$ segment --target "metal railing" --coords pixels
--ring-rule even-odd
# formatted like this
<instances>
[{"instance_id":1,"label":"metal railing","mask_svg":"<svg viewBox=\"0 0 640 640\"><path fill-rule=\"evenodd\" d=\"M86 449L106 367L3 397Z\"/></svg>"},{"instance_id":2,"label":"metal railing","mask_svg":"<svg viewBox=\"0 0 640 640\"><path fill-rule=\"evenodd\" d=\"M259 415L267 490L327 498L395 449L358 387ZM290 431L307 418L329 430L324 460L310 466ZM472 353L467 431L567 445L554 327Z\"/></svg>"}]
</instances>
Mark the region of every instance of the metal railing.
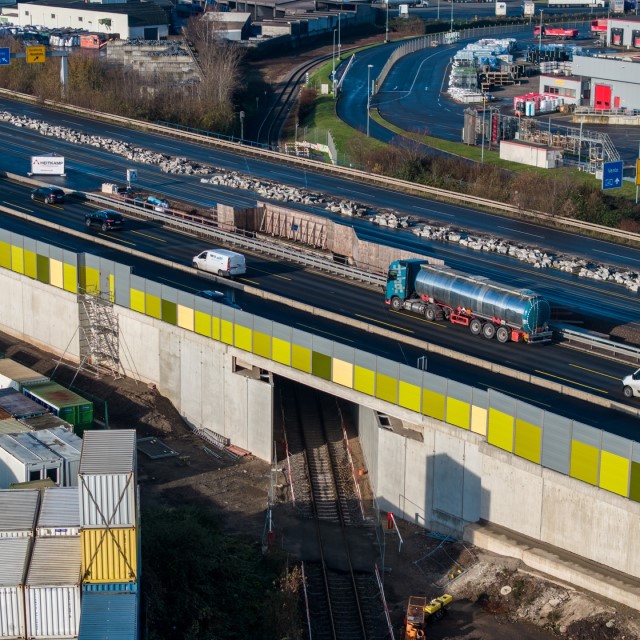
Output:
<instances>
[{"instance_id":1,"label":"metal railing","mask_svg":"<svg viewBox=\"0 0 640 640\"><path fill-rule=\"evenodd\" d=\"M582 351L586 351L605 356L609 358L627 362L631 364L640 364L640 348L630 345L613 341L607 336L603 335L599 335L572 327L568 327L563 325L557 325L554 329L559 335L562 341L572 347Z\"/></svg>"}]
</instances>

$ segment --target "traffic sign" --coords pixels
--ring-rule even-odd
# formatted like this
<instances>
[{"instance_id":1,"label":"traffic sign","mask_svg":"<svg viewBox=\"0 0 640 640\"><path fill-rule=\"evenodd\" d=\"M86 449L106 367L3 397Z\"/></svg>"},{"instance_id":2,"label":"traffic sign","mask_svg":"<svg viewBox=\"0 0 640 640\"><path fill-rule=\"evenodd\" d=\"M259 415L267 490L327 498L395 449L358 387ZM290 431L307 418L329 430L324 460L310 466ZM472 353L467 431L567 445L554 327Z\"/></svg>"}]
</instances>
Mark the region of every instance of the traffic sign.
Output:
<instances>
[{"instance_id":1,"label":"traffic sign","mask_svg":"<svg viewBox=\"0 0 640 640\"><path fill-rule=\"evenodd\" d=\"M46 51L45 46L30 46L26 48L26 63L44 63L46 58Z\"/></svg>"},{"instance_id":2,"label":"traffic sign","mask_svg":"<svg viewBox=\"0 0 640 640\"><path fill-rule=\"evenodd\" d=\"M636 186L640 186L640 157L636 162Z\"/></svg>"},{"instance_id":3,"label":"traffic sign","mask_svg":"<svg viewBox=\"0 0 640 640\"><path fill-rule=\"evenodd\" d=\"M10 63L10 48L6 47L2 47L1 49L0 47L0 65L9 65Z\"/></svg>"},{"instance_id":4,"label":"traffic sign","mask_svg":"<svg viewBox=\"0 0 640 640\"><path fill-rule=\"evenodd\" d=\"M623 182L623 161L617 161L615 162L606 162L603 164L602 185L602 189L605 190L620 188Z\"/></svg>"}]
</instances>

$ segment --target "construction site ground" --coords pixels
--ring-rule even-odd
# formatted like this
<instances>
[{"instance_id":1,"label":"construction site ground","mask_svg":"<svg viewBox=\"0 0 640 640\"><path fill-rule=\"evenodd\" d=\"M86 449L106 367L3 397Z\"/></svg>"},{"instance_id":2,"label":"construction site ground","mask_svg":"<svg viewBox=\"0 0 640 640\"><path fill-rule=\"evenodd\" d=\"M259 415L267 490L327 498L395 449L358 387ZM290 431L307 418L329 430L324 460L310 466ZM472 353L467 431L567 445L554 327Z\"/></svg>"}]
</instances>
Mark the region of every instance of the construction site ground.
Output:
<instances>
[{"instance_id":1,"label":"construction site ground","mask_svg":"<svg viewBox=\"0 0 640 640\"><path fill-rule=\"evenodd\" d=\"M640 614L581 592L529 574L521 563L431 536L423 528L404 522L397 522L402 541L401 549L397 532L386 528L386 514L382 514L386 542L384 560L378 558L379 565L384 567L385 592L396 638L400 638L400 631L408 598L412 595L436 596L446 592L453 594L454 600L447 617L429 627L426 637L432 640L458 639L475 640L542 640L559 636L577 640L628 640L640 637ZM172 404L153 387L127 379L96 378L79 373L74 383L77 389L107 400L110 428L135 428L139 437L154 436L176 452L176 456L152 460L140 452L138 459L142 509L153 505L192 506L208 510L217 516L228 535L239 536L259 544L264 540L271 466L249 455L235 459L203 441L190 430ZM306 528L290 526L291 506L277 503L273 513L276 546L286 549L294 561L297 549L304 556ZM56 365L53 356L0 333L0 351L27 366L50 376ZM371 505L371 491L357 437L352 437L351 447L356 469L365 470L358 478L365 504ZM276 476L277 496L284 496L287 482L284 463L280 460ZM74 368L64 365L57 368L56 379L67 385L75 374ZM362 536L373 537L370 530ZM364 545L368 557L370 546Z\"/></svg>"}]
</instances>

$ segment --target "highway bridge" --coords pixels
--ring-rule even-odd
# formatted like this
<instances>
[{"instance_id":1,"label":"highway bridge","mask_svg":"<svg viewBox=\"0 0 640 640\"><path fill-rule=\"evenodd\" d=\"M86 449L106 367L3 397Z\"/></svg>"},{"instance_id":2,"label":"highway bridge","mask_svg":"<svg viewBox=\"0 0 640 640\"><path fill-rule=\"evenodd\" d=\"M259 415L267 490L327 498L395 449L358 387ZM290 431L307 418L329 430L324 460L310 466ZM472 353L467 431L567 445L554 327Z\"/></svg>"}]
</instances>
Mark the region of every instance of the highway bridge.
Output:
<instances>
[{"instance_id":1,"label":"highway bridge","mask_svg":"<svg viewBox=\"0 0 640 640\"><path fill-rule=\"evenodd\" d=\"M76 362L86 355L82 337L87 320L84 290L113 300L112 314L118 329L120 363L128 374L157 385L191 425L220 434L265 459L272 457L273 392L282 377L338 396L354 404L370 477L381 506L427 527L478 540L474 523L483 520L639 578L640 562L633 550L640 514L640 445L636 442L637 404L622 402L619 379L629 366L554 346L539 349L474 340L458 327L434 326L387 311L379 293L259 257L249 259L249 270L237 297L242 312L195 295L212 284L188 267L203 241L168 230L160 224L133 220L122 236L87 233L82 223L87 201L71 201L62 208L32 204L23 185L2 182L3 219L0 228L0 294L5 302L1 329ZM91 190L131 166L120 158L20 132L0 125L5 144L2 169L15 168L35 149L60 152L68 159L68 188ZM109 133L173 149L178 155L198 155L279 180L312 183L326 192L345 191L397 203L397 194L315 174L248 158L231 145L226 153L110 125ZM256 200L249 194L230 193L140 167L148 186L211 206L219 202L245 205ZM411 197L408 205L476 220L486 214ZM45 119L70 120L75 127L93 127L104 136L106 126L22 105ZM583 287L571 279L555 285L567 298ZM616 585L606 584L606 595L635 606ZM490 370L464 365L471 356L493 363ZM508 274L507 263L496 268L486 256L476 264ZM638 260L635 250L619 248L620 259ZM539 229L539 233L562 243L562 233ZM530 385L531 376L545 379L545 389ZM427 351L427 371L415 366ZM271 301L279 297L290 299L288 307ZM578 249L583 242L567 237ZM624 305L638 304L630 295Z\"/></svg>"}]
</instances>

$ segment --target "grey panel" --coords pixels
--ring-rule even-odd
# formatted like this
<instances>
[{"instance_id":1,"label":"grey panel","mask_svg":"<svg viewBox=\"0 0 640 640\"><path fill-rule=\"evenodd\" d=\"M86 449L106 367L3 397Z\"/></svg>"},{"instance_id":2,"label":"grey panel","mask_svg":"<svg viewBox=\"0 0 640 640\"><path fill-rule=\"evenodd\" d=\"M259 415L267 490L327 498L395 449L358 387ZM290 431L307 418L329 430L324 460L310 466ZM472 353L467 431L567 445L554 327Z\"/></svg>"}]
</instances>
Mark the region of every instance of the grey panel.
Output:
<instances>
[{"instance_id":1,"label":"grey panel","mask_svg":"<svg viewBox=\"0 0 640 640\"><path fill-rule=\"evenodd\" d=\"M0 229L0 241L9 244L11 243L11 232L5 229L1 228ZM44 248L45 247L47 248L45 253L39 252L44 255L48 255L48 247L49 245L45 243L39 243L42 244Z\"/></svg>"},{"instance_id":2,"label":"grey panel","mask_svg":"<svg viewBox=\"0 0 640 640\"><path fill-rule=\"evenodd\" d=\"M293 328L279 323L273 323L272 329L273 333L273 337L277 338L284 341L291 343L292 339Z\"/></svg>"},{"instance_id":3,"label":"grey panel","mask_svg":"<svg viewBox=\"0 0 640 640\"><path fill-rule=\"evenodd\" d=\"M193 298L194 309L203 313L214 315L218 316L217 309L215 314L213 314L213 302L207 299L197 296Z\"/></svg>"},{"instance_id":4,"label":"grey panel","mask_svg":"<svg viewBox=\"0 0 640 640\"><path fill-rule=\"evenodd\" d=\"M160 298L162 294L162 284L147 279L145 282L145 290L147 294Z\"/></svg>"},{"instance_id":5,"label":"grey panel","mask_svg":"<svg viewBox=\"0 0 640 640\"><path fill-rule=\"evenodd\" d=\"M113 260L109 260L104 258L99 258L99 267L100 271L104 274L111 274L115 273L115 263Z\"/></svg>"},{"instance_id":6,"label":"grey panel","mask_svg":"<svg viewBox=\"0 0 640 640\"><path fill-rule=\"evenodd\" d=\"M330 340L319 336L313 335L312 338L312 347L313 351L326 355L330 357L333 356L333 345L334 343Z\"/></svg>"},{"instance_id":7,"label":"grey panel","mask_svg":"<svg viewBox=\"0 0 640 640\"><path fill-rule=\"evenodd\" d=\"M544 419L544 410L540 408L524 402L518 401L516 407L516 418L537 426L542 426Z\"/></svg>"},{"instance_id":8,"label":"grey panel","mask_svg":"<svg viewBox=\"0 0 640 640\"><path fill-rule=\"evenodd\" d=\"M178 303L178 290L172 287L163 284L161 287L161 298L169 302Z\"/></svg>"},{"instance_id":9,"label":"grey panel","mask_svg":"<svg viewBox=\"0 0 640 640\"><path fill-rule=\"evenodd\" d=\"M96 269L100 269L100 259L96 256L92 254L84 253L81 256L81 264L86 267ZM51 255L51 248L49 251L49 255ZM140 289L144 291L144 286Z\"/></svg>"},{"instance_id":10,"label":"grey panel","mask_svg":"<svg viewBox=\"0 0 640 640\"><path fill-rule=\"evenodd\" d=\"M473 389L467 385L450 379L447 386L447 395L458 400L471 404L473 399Z\"/></svg>"},{"instance_id":11,"label":"grey panel","mask_svg":"<svg viewBox=\"0 0 640 640\"><path fill-rule=\"evenodd\" d=\"M11 233L10 236L10 242L13 246L22 247L23 247L24 241L24 236L20 234L16 233Z\"/></svg>"},{"instance_id":12,"label":"grey panel","mask_svg":"<svg viewBox=\"0 0 640 640\"><path fill-rule=\"evenodd\" d=\"M62 262L64 257L64 251L61 247L56 247L52 245L50 248L49 256L52 259Z\"/></svg>"},{"instance_id":13,"label":"grey panel","mask_svg":"<svg viewBox=\"0 0 640 640\"><path fill-rule=\"evenodd\" d=\"M376 370L376 357L375 355L358 350L354 350L354 358L355 364L361 367L374 371Z\"/></svg>"},{"instance_id":14,"label":"grey panel","mask_svg":"<svg viewBox=\"0 0 640 640\"><path fill-rule=\"evenodd\" d=\"M291 338L293 344L310 349L312 349L312 336L310 333L295 329L293 330Z\"/></svg>"},{"instance_id":15,"label":"grey panel","mask_svg":"<svg viewBox=\"0 0 640 640\"><path fill-rule=\"evenodd\" d=\"M489 409L489 395L488 391L474 388L472 390L472 404L480 408Z\"/></svg>"},{"instance_id":16,"label":"grey panel","mask_svg":"<svg viewBox=\"0 0 640 640\"><path fill-rule=\"evenodd\" d=\"M253 329L261 333L271 336L273 333L273 322L269 320L262 318L258 316L253 316Z\"/></svg>"},{"instance_id":17,"label":"grey panel","mask_svg":"<svg viewBox=\"0 0 640 640\"><path fill-rule=\"evenodd\" d=\"M602 431L586 424L574 421L572 427L572 438L583 443L597 448L601 448L602 438Z\"/></svg>"},{"instance_id":18,"label":"grey panel","mask_svg":"<svg viewBox=\"0 0 640 640\"><path fill-rule=\"evenodd\" d=\"M234 309L225 305L222 305L223 309L221 317L228 319L232 322L237 323L245 327L252 329L254 325L254 315L244 311ZM228 316L227 312L232 312Z\"/></svg>"},{"instance_id":19,"label":"grey panel","mask_svg":"<svg viewBox=\"0 0 640 640\"><path fill-rule=\"evenodd\" d=\"M490 388L489 391L490 407L497 410L512 416L516 416L516 400L513 398Z\"/></svg>"},{"instance_id":20,"label":"grey panel","mask_svg":"<svg viewBox=\"0 0 640 640\"><path fill-rule=\"evenodd\" d=\"M603 431L602 434L602 449L625 458L631 458L633 442L623 437Z\"/></svg>"},{"instance_id":21,"label":"grey panel","mask_svg":"<svg viewBox=\"0 0 640 640\"><path fill-rule=\"evenodd\" d=\"M31 238L25 236L24 241L23 248L28 251L34 252L34 254L37 250L37 241Z\"/></svg>"},{"instance_id":22,"label":"grey panel","mask_svg":"<svg viewBox=\"0 0 640 640\"><path fill-rule=\"evenodd\" d=\"M427 372L423 372L423 388L446 396L447 390L447 379L441 376Z\"/></svg>"},{"instance_id":23,"label":"grey panel","mask_svg":"<svg viewBox=\"0 0 640 640\"><path fill-rule=\"evenodd\" d=\"M193 293L187 292L181 290L177 290L177 303L180 305L191 308L194 308L194 297L195 297Z\"/></svg>"},{"instance_id":24,"label":"grey panel","mask_svg":"<svg viewBox=\"0 0 640 640\"><path fill-rule=\"evenodd\" d=\"M640 463L640 443L636 442L633 442L632 444L631 459L633 462Z\"/></svg>"},{"instance_id":25,"label":"grey panel","mask_svg":"<svg viewBox=\"0 0 640 640\"><path fill-rule=\"evenodd\" d=\"M139 291L146 292L146 286L147 280L138 276L132 274L130 277L130 284L131 288Z\"/></svg>"},{"instance_id":26,"label":"grey panel","mask_svg":"<svg viewBox=\"0 0 640 640\"><path fill-rule=\"evenodd\" d=\"M130 298L131 276L131 268L123 264L116 263L115 268L115 303L124 307L130 308Z\"/></svg>"},{"instance_id":27,"label":"grey panel","mask_svg":"<svg viewBox=\"0 0 640 640\"><path fill-rule=\"evenodd\" d=\"M66 264L77 266L78 264L78 254L74 252L66 250L63 250L63 259Z\"/></svg>"},{"instance_id":28,"label":"grey panel","mask_svg":"<svg viewBox=\"0 0 640 640\"><path fill-rule=\"evenodd\" d=\"M542 441L542 450L541 465L567 475L569 474L570 466L571 432L571 420L545 412Z\"/></svg>"},{"instance_id":29,"label":"grey panel","mask_svg":"<svg viewBox=\"0 0 640 640\"><path fill-rule=\"evenodd\" d=\"M398 378L404 382L420 387L422 387L423 371L406 365L399 365L399 371Z\"/></svg>"},{"instance_id":30,"label":"grey panel","mask_svg":"<svg viewBox=\"0 0 640 640\"><path fill-rule=\"evenodd\" d=\"M334 357L346 362L353 363L355 356L355 349L344 345L339 343L334 343Z\"/></svg>"},{"instance_id":31,"label":"grey panel","mask_svg":"<svg viewBox=\"0 0 640 640\"><path fill-rule=\"evenodd\" d=\"M399 363L391 361L385 358L377 358L376 367L377 372L395 379L399 378Z\"/></svg>"}]
</instances>

